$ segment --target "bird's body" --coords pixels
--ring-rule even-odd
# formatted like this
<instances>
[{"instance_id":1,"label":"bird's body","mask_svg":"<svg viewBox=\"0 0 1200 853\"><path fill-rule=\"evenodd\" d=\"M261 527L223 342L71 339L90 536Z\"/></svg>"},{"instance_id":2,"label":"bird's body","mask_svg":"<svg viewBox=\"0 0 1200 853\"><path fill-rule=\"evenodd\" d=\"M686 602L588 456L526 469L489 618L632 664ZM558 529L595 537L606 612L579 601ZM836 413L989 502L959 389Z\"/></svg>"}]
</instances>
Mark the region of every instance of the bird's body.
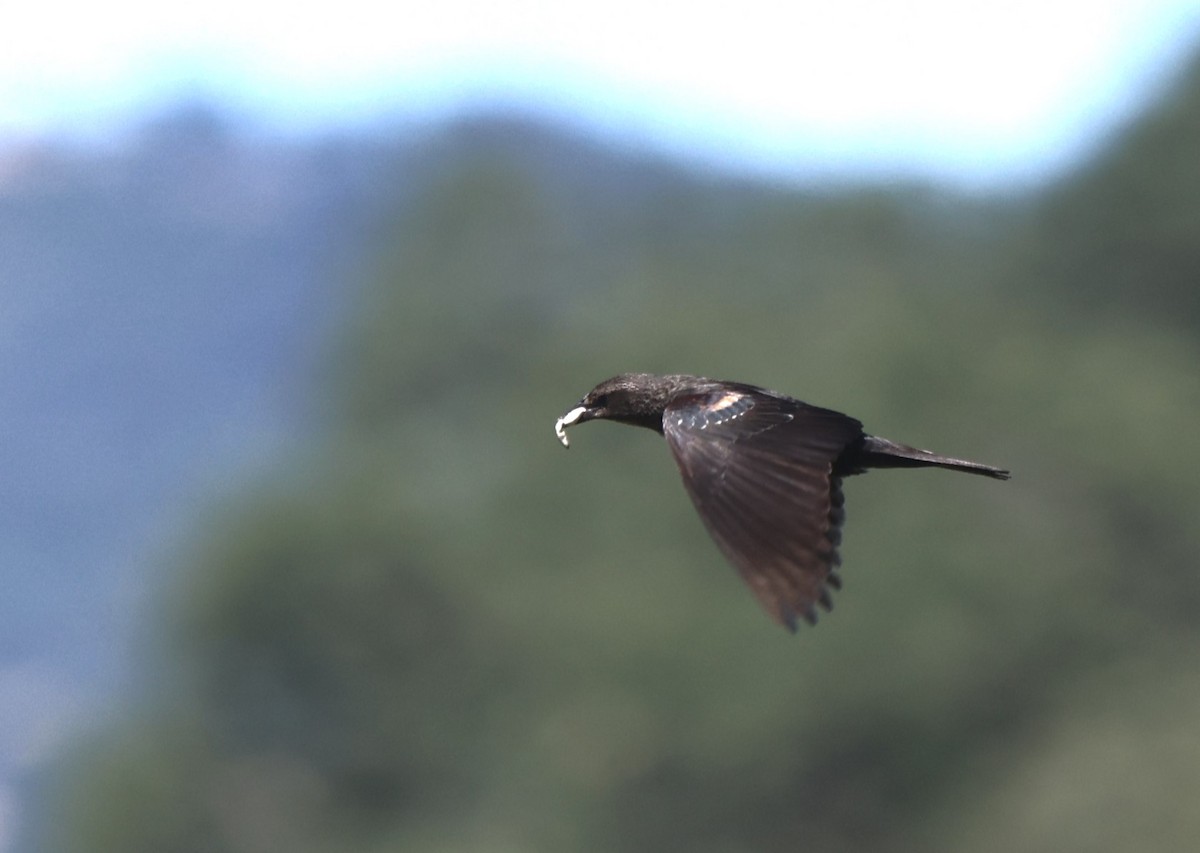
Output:
<instances>
[{"instance_id":1,"label":"bird's body","mask_svg":"<svg viewBox=\"0 0 1200 853\"><path fill-rule=\"evenodd\" d=\"M710 534L774 619L794 631L798 617L815 623L818 605L830 610L830 590L840 587L838 546L844 517L841 478L877 467L940 467L1002 479L1010 477L1008 471L974 462L940 455L868 435L855 418L752 385L685 375L622 374L599 384L555 423L556 435L567 446L565 427L588 420L607 419L652 429L665 436L694 505Z\"/></svg>"}]
</instances>

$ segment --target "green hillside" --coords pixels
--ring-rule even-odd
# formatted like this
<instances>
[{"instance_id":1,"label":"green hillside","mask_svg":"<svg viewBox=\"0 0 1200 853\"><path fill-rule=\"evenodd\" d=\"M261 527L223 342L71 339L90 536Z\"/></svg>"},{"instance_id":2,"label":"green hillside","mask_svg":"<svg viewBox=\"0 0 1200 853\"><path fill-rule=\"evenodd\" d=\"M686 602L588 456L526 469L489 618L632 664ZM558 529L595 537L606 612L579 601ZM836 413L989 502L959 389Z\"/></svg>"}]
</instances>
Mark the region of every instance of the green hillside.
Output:
<instances>
[{"instance_id":1,"label":"green hillside","mask_svg":"<svg viewBox=\"0 0 1200 853\"><path fill-rule=\"evenodd\" d=\"M1033 197L999 204L910 186L801 191L697 174L559 139L549 156L472 126L474 145L450 145L383 243L361 303L322 379L327 410L322 440L198 525L146 656L152 684L121 724L74 751L62 765L52 849L85 851L386 851L1182 850L1200 834L1200 572L1200 446L1191 437L1200 412L1197 276L1200 253L1200 78L1194 73L1089 164ZM632 370L691 372L767 385L859 417L871 433L1012 468L1009 484L935 472L878 472L848 481L842 593L820 625L791 636L768 621L701 529L660 439L602 423L578 428L566 453L551 435L552 421L600 378Z\"/></svg>"}]
</instances>

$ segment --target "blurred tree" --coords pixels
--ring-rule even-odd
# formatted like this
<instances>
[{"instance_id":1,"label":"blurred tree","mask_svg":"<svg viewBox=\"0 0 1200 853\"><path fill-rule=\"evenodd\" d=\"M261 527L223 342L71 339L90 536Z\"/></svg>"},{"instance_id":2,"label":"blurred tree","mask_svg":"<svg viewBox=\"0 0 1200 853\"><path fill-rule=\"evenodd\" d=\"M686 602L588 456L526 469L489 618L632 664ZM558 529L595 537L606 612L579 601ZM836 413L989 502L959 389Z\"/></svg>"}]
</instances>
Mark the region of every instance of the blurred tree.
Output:
<instances>
[{"instance_id":1,"label":"blurred tree","mask_svg":"<svg viewBox=\"0 0 1200 853\"><path fill-rule=\"evenodd\" d=\"M1200 322L1200 291L1195 284L1200 277L1200 163L1194 155L1200 143L1200 60L1196 58L1179 81L1160 96L1147 112L1103 147L1096 156L1044 195L1034 222L1037 264L1031 273L1040 285L1050 284L1070 300L1073 310L1131 311L1166 322L1181 323L1194 332Z\"/></svg>"},{"instance_id":2,"label":"blurred tree","mask_svg":"<svg viewBox=\"0 0 1200 853\"><path fill-rule=\"evenodd\" d=\"M1148 227L1130 205L1076 208L1067 203L1115 180L1133 189L1168 185L1185 158L1155 157L1144 180L1108 154L1039 203L1000 207L913 188L806 193L673 176L626 208L573 190L606 174L585 148L498 144L491 158L484 126L479 141L430 166L423 198L406 212L329 377L330 428L305 463L204 531L166 624L162 696L145 716L68 763L60 850L794 850L954 850L978 846L1057 849L1084 823L1109 819L1115 802L1134 810L1140 849L1182 849L1194 823L1167 818L1200 795L1184 759L1159 769L1112 747L1112 730L1134 745L1147 735L1140 713L1162 695L1165 724L1183 741L1196 696L1171 686L1197 659L1199 451L1185 439L1200 413L1195 336L1163 334L1155 300L1133 301L1121 322L1059 322L1057 307L1101 285L1056 268L1037 295L1015 282L1028 259L1091 258L1115 249L1110 236ZM566 456L550 436L551 419L603 376L631 368L692 371L761 382L855 414L881 434L1009 465L1017 478L1005 486L929 473L879 473L849 482L843 591L835 615L793 639L770 625L702 532L661 443L648 434L589 426ZM1100 770L1110 760L1176 804L1120 795ZM1062 787L1069 780L1072 797L1041 813L1027 792ZM1126 850L1128 835L1090 833L1075 848ZM1158 263L1157 236L1131 248L1132 265ZM1096 703L1134 689L1143 701Z\"/></svg>"}]
</instances>

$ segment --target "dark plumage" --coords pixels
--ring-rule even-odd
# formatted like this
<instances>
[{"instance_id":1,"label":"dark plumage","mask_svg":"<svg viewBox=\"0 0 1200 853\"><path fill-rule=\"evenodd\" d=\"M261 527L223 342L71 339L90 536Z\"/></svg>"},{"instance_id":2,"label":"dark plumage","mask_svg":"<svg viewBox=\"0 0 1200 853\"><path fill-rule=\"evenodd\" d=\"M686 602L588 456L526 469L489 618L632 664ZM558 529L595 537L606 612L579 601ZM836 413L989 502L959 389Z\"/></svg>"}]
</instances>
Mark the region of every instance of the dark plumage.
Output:
<instances>
[{"instance_id":1,"label":"dark plumage","mask_svg":"<svg viewBox=\"0 0 1200 853\"><path fill-rule=\"evenodd\" d=\"M934 466L1008 480L1010 472L975 462L938 455L865 434L857 419L752 385L684 375L622 374L599 384L555 423L556 433L566 447L565 427L588 420L606 419L649 428L665 436L695 507L713 539L776 621L794 631L798 617L815 624L818 606L831 610L831 589L840 588L838 548L844 516L841 479L873 468Z\"/></svg>"}]
</instances>

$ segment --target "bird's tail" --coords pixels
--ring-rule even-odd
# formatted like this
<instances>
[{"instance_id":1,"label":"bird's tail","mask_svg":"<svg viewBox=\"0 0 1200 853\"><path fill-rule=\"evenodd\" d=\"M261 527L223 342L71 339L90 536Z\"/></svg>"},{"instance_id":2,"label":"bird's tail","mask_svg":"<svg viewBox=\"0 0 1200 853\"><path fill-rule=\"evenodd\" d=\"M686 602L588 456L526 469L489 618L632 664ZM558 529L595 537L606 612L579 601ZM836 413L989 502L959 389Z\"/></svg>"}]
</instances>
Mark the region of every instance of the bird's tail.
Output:
<instances>
[{"instance_id":1,"label":"bird's tail","mask_svg":"<svg viewBox=\"0 0 1200 853\"><path fill-rule=\"evenodd\" d=\"M950 457L911 447L873 436L865 436L860 453L855 455L854 464L862 469L876 468L938 467L1007 480L1011 476L1009 471L977 462Z\"/></svg>"}]
</instances>

